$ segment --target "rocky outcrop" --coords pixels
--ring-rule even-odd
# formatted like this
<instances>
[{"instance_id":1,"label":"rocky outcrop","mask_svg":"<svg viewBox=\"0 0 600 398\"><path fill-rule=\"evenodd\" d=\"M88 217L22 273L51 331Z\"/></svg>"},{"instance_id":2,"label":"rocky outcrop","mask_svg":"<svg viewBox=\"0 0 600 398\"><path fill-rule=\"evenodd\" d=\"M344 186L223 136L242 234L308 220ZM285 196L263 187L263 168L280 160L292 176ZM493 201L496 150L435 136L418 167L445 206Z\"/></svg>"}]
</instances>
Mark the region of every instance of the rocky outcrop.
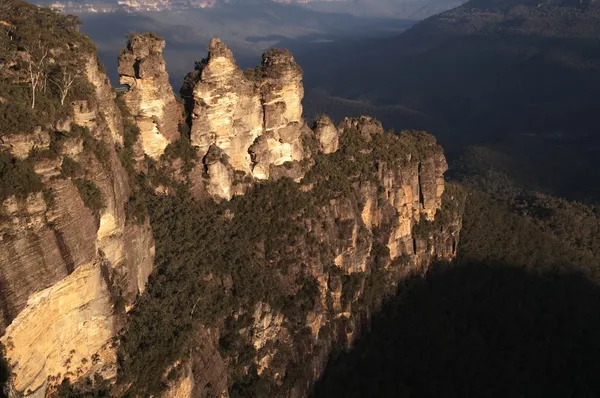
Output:
<instances>
[{"instance_id":1,"label":"rocky outcrop","mask_svg":"<svg viewBox=\"0 0 600 398\"><path fill-rule=\"evenodd\" d=\"M177 140L180 136L178 126L182 113L182 108L175 98L169 82L162 51L165 45L165 41L150 33L131 35L126 47L119 56L119 70L120 83L128 86L128 91L123 94L123 99L130 110L140 131L141 143L144 153L152 158L157 159L162 155L168 144Z\"/></svg>"},{"instance_id":2,"label":"rocky outcrop","mask_svg":"<svg viewBox=\"0 0 600 398\"><path fill-rule=\"evenodd\" d=\"M319 143L319 148L324 154L328 154L336 152L339 146L339 133L336 127L332 121L328 116L324 115L320 115L315 121L313 127L314 132L317 139Z\"/></svg>"},{"instance_id":3,"label":"rocky outcrop","mask_svg":"<svg viewBox=\"0 0 600 398\"><path fill-rule=\"evenodd\" d=\"M50 135L45 131L40 128L33 132L27 134L9 135L2 136L2 139L0 143L0 148L9 150L14 156L20 159L26 159L34 148L41 150L48 149L50 142Z\"/></svg>"},{"instance_id":4,"label":"rocky outcrop","mask_svg":"<svg viewBox=\"0 0 600 398\"><path fill-rule=\"evenodd\" d=\"M442 199L445 191L444 174L447 168L442 149L431 136L418 132L402 132L397 135L384 131L380 123L369 117L344 120L337 129L324 117L314 130L324 126L335 131L339 149L317 157L313 167L298 184L288 183L286 190L277 191L276 200L302 202L300 216L289 209L287 222L294 225L287 236L278 232L244 243L261 252L267 247L277 247L276 253L262 259L260 263L275 275L266 297L276 296L274 303L264 299L249 307L237 306L234 315L220 326L220 334L229 347L224 354L233 383L256 383L246 388L275 396L305 396L312 382L319 377L334 346L350 348L386 295L394 294L398 283L412 275L424 273L435 259L451 259L455 256L460 228L461 209ZM209 370L196 368L191 371L195 378L204 377ZM257 199L251 189L245 194L253 204L269 198ZM275 210L269 222L276 223L284 214ZM315 145L331 140L319 140L320 135L315 132ZM191 376L186 374L180 380L183 386ZM305 193L297 196L289 190L298 190ZM293 253L293 258L287 257L285 253Z\"/></svg>"},{"instance_id":5,"label":"rocky outcrop","mask_svg":"<svg viewBox=\"0 0 600 398\"><path fill-rule=\"evenodd\" d=\"M182 93L190 119L192 144L197 147L200 156L204 157L211 145L215 145L228 156L229 162L234 169L250 173L252 168L251 161L248 149L263 130L263 114L259 88L253 80L248 80L237 66L230 50L219 39L213 39L210 44L208 56L198 66L196 71L186 77L186 81L182 89Z\"/></svg>"},{"instance_id":6,"label":"rocky outcrop","mask_svg":"<svg viewBox=\"0 0 600 398\"><path fill-rule=\"evenodd\" d=\"M208 57L197 65L197 70L187 76L181 92L185 101L191 133L191 142L198 150L199 156L204 158L212 145L223 151L232 170L248 174L257 179L266 179L270 177L271 167L302 160L305 156L300 137L305 127L302 117L301 101L303 96L302 72L288 51L272 50L264 54L262 66L244 73L237 65L230 50L218 38L210 42ZM207 170L211 181L215 181L215 177ZM222 175L223 169L214 170ZM228 181L221 181L221 185L226 185Z\"/></svg>"},{"instance_id":7,"label":"rocky outcrop","mask_svg":"<svg viewBox=\"0 0 600 398\"><path fill-rule=\"evenodd\" d=\"M9 326L2 341L6 348L6 355L12 365L12 385L13 389L27 396L43 397L47 386L69 377L75 379L87 374L91 367L95 365L93 357L100 349L115 333L115 319L113 315L113 304L109 289L103 278L100 265L91 262L80 266L71 274L47 289L37 292L30 297L25 308Z\"/></svg>"}]
</instances>

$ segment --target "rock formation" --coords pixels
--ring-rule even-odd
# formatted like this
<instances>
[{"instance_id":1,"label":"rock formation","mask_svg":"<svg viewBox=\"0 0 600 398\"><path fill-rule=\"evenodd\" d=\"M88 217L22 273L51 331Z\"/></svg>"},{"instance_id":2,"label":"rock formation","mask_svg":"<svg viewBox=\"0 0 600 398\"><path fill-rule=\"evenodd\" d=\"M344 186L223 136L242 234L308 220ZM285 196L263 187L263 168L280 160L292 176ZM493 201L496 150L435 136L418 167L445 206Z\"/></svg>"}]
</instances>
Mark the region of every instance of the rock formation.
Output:
<instances>
[{"instance_id":1,"label":"rock formation","mask_svg":"<svg viewBox=\"0 0 600 398\"><path fill-rule=\"evenodd\" d=\"M131 35L126 47L120 54L118 70L121 84L128 86L128 91L122 95L125 102L131 111L136 123L140 129L141 143L144 153L157 160L163 153L169 143L176 141L179 137L178 125L182 112L181 106L176 100L169 82L162 53L165 44L164 40L151 33Z\"/></svg>"},{"instance_id":2,"label":"rock formation","mask_svg":"<svg viewBox=\"0 0 600 398\"><path fill-rule=\"evenodd\" d=\"M149 222L144 195L163 205L186 189L197 199L185 211L215 213L203 221L217 223L208 235L196 235L176 250L193 269L165 296L203 294L202 308L159 305L152 310L168 308L175 320L179 313L189 327L174 331L173 336L186 332L185 353L155 373L165 397L224 397L235 383L266 383L285 396L303 396L321 372L334 345L349 347L385 294L393 294L397 282L411 274L423 272L435 258L451 259L456 254L461 212L444 198L446 162L441 148L429 134L414 132L386 133L379 122L367 117L344 120L337 128L328 117L319 117L311 130L302 119L302 71L287 50L268 50L261 66L244 72L237 67L230 50L218 39L211 40L208 57L187 77L182 90L191 147L178 137L182 111L171 90L161 53L165 42L151 34L133 35L119 58L120 82L130 87L123 97L128 113L122 114L107 79L99 69L94 53L84 53L80 66L90 97L73 99L59 118L22 133L3 136L1 155L32 182L29 190L0 196L0 337L11 371L10 392L16 396L42 397L51 393L66 377L73 383L100 375L112 385L114 397L122 395L136 382L135 375L121 375L132 355L121 355L117 366L119 343L127 340L128 326L147 308L142 306L166 295L150 296L151 288L165 282L164 267L145 289L154 263L155 241L163 250L156 263L169 268L164 233L179 225L196 233L198 226L171 213L172 224L162 230ZM232 249L247 250L240 262L259 276L269 272L265 296L235 297L253 289L251 282L227 268L204 273L193 261L219 261ZM141 132L137 143L125 138L124 123L134 122ZM131 166L137 147L152 159L140 169ZM231 227L230 246L224 247L217 234ZM187 257L194 247L214 238L200 255ZM240 210L264 215L262 220L241 217ZM262 234L248 233L260 222L267 225ZM215 310L210 322L196 314ZM147 349L144 335L134 349ZM164 152L170 142L174 149ZM228 202L235 195L246 195Z\"/></svg>"},{"instance_id":3,"label":"rock formation","mask_svg":"<svg viewBox=\"0 0 600 398\"><path fill-rule=\"evenodd\" d=\"M218 38L210 42L208 57L197 65L197 70L187 76L181 91L188 113L192 144L197 147L199 156L204 158L212 145L223 151L233 171L240 171L258 179L269 179L272 166L280 166L287 162L301 161L305 156L300 136L306 127L301 116L303 91L301 70L288 51L272 50L264 54L262 66L244 73L237 65L230 50Z\"/></svg>"},{"instance_id":4,"label":"rock formation","mask_svg":"<svg viewBox=\"0 0 600 398\"><path fill-rule=\"evenodd\" d=\"M320 115L315 121L313 127L314 132L317 139L319 143L319 148L324 154L328 154L336 152L339 146L339 133L336 127L332 121L329 117L325 115Z\"/></svg>"},{"instance_id":5,"label":"rock formation","mask_svg":"<svg viewBox=\"0 0 600 398\"><path fill-rule=\"evenodd\" d=\"M235 336L237 346L253 346L253 354L244 366L255 367L260 383L271 383L273 396L305 396L308 385L319 376L333 346L350 347L368 320L373 307L386 293L393 292L397 282L411 275L423 273L434 259L451 259L455 256L460 226L460 211L441 201L445 187L443 175L447 168L441 148L431 136L417 132L404 132L396 136L385 132L379 122L367 117L344 120L334 131L338 132L339 150L320 158L297 187L303 193L292 197L299 205L287 209L291 216L285 221L297 226L287 232L273 231L273 235L249 241L248 245L259 248L261 261L276 269L286 266L285 252L293 253L293 263L283 274L284 282L273 281L267 296L252 306L238 308L237 316L249 319L240 328L229 322L220 327L221 336ZM268 296L280 294L296 303L303 303L307 295L313 295L301 314L273 305ZM240 352L222 353L230 366L230 375L241 370L234 364L240 361ZM289 215L274 211L269 221L273 223ZM262 252L268 246L280 247L271 255ZM304 371L302 379L292 379L299 367ZM192 370L193 377L203 377L205 370ZM293 211L302 208L303 218L297 219ZM285 190L275 192L281 195L297 195ZM247 199L264 203L269 197ZM181 377L181 385L186 385L190 376ZM286 385L282 390L275 389L274 385ZM254 193L251 189L244 196L253 197ZM314 286L300 281L313 280ZM321 142L315 132L315 143ZM277 246L279 242L286 242L284 247ZM239 379L228 380L235 384Z\"/></svg>"}]
</instances>

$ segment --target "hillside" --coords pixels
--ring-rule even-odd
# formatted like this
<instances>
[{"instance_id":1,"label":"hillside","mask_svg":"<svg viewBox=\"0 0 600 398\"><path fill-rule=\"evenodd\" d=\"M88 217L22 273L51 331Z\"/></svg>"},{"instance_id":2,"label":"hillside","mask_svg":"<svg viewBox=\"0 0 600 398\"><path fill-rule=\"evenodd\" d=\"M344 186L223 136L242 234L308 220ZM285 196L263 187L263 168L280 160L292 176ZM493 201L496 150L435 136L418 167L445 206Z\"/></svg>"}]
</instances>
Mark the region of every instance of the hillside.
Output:
<instances>
[{"instance_id":1,"label":"hillside","mask_svg":"<svg viewBox=\"0 0 600 398\"><path fill-rule=\"evenodd\" d=\"M210 0L79 0L63 1L35 0L35 4L57 8L65 12L98 12L102 13L125 12L143 12L174 11L217 8L225 6L247 6L257 9L274 4L291 5L299 5L305 8L326 13L349 14L362 17L379 17L418 20L449 9L461 4L461 1L451 0L429 0L425 1L405 0L391 0L383 1L361 0Z\"/></svg>"},{"instance_id":2,"label":"hillside","mask_svg":"<svg viewBox=\"0 0 600 398\"><path fill-rule=\"evenodd\" d=\"M594 396L599 393L597 336L600 272L599 207L539 192L545 189L584 196L594 192L594 170L579 173L586 164L573 143L584 145L575 127L565 135L530 132L490 142L495 132L473 114L472 126L454 148L482 132L484 143L468 147L453 171L460 184L446 182L448 164L442 147L430 133L414 129L387 130L371 116L342 117L345 106L358 113L368 97L350 99L319 91L318 101L306 100L302 65L288 49L269 49L255 68L241 69L226 43L213 37L205 57L189 67L176 96L163 54L168 43L152 32L129 34L118 55L116 73L124 90L116 94L89 38L80 32L78 19L16 0L0 0L0 281L0 394L12 397L206 397L401 396ZM537 40L567 36L575 41L596 34L583 15L594 15L594 6L550 3L544 6L511 5L501 10L492 4L454 11L419 25L416 31L455 14L503 19L498 30L517 30L522 37L529 17L516 24L503 20L516 13L578 16L566 29L538 30ZM408 105L382 103L369 108L392 117L402 115L409 128L425 122L444 133L446 120ZM487 22L469 29L454 16L443 34L423 35L428 44L440 39L440 48L423 48L428 55L444 54L448 30L486 40ZM341 122L303 108L315 103L329 108ZM356 63L384 69L390 66L362 56ZM404 53L420 54L417 37ZM527 136L528 151L510 143ZM458 60L476 69L478 59ZM403 79L388 76L390 88ZM375 82L380 78L375 70L367 72ZM578 177L563 185L569 174Z\"/></svg>"},{"instance_id":3,"label":"hillside","mask_svg":"<svg viewBox=\"0 0 600 398\"><path fill-rule=\"evenodd\" d=\"M498 8L491 2L471 2L423 21L396 37L354 43L352 48L361 47L360 55L355 56L352 49L331 45L316 57L329 67L306 77L308 85L327 89L334 95L350 99L361 98L375 104L400 104L445 122L450 130L483 135L511 132L584 133L598 108L593 99L599 84L598 74L600 51L598 46L600 9L596 3L577 3L576 7L566 2L529 5L525 2L517 2ZM344 66L337 61L351 58L353 63ZM366 73L370 76L367 84L362 84Z\"/></svg>"},{"instance_id":4,"label":"hillside","mask_svg":"<svg viewBox=\"0 0 600 398\"><path fill-rule=\"evenodd\" d=\"M414 277L403 283L396 298L389 301L373 319L371 330L358 340L353 351L340 353L331 359L312 396L317 397L343 396L412 397L478 396L494 397L521 396L534 397L596 395L600 389L597 377L600 348L592 330L598 330L600 322L595 309L600 302L600 264L596 240L599 212L584 205L546 197L523 198L511 208L473 190L467 199L457 259L451 264L439 264L431 268L425 277Z\"/></svg>"},{"instance_id":5,"label":"hillside","mask_svg":"<svg viewBox=\"0 0 600 398\"><path fill-rule=\"evenodd\" d=\"M307 88L317 88L331 97L360 102L376 116L392 126L401 125L409 119L415 128L426 126L434 132L454 159L465 155L465 148L472 145L482 146L522 166L510 171L517 174L526 171L543 191L582 200L598 197L598 191L585 182L598 178L597 155L599 137L595 129L595 116L599 110L595 95L600 89L600 8L596 2L536 2L518 1L508 2L472 1L450 11L428 18L395 37L331 44L320 51L296 55L307 69ZM386 114L390 107L404 108L423 116L418 120L406 113ZM313 59L328 67L318 68ZM309 95L309 103L323 103L315 100Z\"/></svg>"},{"instance_id":6,"label":"hillside","mask_svg":"<svg viewBox=\"0 0 600 398\"><path fill-rule=\"evenodd\" d=\"M288 50L268 50L257 67L241 70L228 47L219 38L211 40L207 57L191 66L177 98L171 88L163 54L166 41L152 33L131 34L118 56L118 77L127 90L117 95L110 85L92 42L79 32L79 20L16 0L0 0L2 34L0 176L0 378L2 394L27 397L120 396L209 397L234 396L305 396L334 348L350 347L385 297L393 295L399 281L425 271L435 259L452 259L456 254L462 214L461 190L445 189L446 162L442 147L427 132L410 130L387 131L372 117L348 118L336 125L324 114L309 126L303 117L303 71Z\"/></svg>"}]
</instances>

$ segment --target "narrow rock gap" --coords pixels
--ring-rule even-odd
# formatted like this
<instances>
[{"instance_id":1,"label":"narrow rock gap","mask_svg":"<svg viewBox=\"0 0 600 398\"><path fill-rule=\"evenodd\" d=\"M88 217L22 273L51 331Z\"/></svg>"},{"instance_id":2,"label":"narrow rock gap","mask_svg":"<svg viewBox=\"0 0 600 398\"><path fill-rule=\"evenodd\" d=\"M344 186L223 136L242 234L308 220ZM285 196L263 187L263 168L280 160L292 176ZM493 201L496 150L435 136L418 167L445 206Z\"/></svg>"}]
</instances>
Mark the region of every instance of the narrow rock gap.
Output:
<instances>
[{"instance_id":1,"label":"narrow rock gap","mask_svg":"<svg viewBox=\"0 0 600 398\"><path fill-rule=\"evenodd\" d=\"M134 71L135 79L141 79L140 72L140 64L141 60L140 59L136 59L133 65Z\"/></svg>"},{"instance_id":2,"label":"narrow rock gap","mask_svg":"<svg viewBox=\"0 0 600 398\"><path fill-rule=\"evenodd\" d=\"M6 283L2 277L0 277L0 310L2 313L2 317L5 328L13 321L14 317L11 310L9 306L9 301L7 296L8 288ZM4 333L2 329L0 329L0 332Z\"/></svg>"},{"instance_id":3,"label":"narrow rock gap","mask_svg":"<svg viewBox=\"0 0 600 398\"><path fill-rule=\"evenodd\" d=\"M49 227L52 231L54 235L61 257L64 261L66 268L68 276L75 270L75 263L69 250L64 238L63 234L56 228L52 225L49 225Z\"/></svg>"},{"instance_id":4,"label":"narrow rock gap","mask_svg":"<svg viewBox=\"0 0 600 398\"><path fill-rule=\"evenodd\" d=\"M422 185L421 177L422 169L422 164L420 161L418 164L418 188L419 202L424 208L424 199Z\"/></svg>"}]
</instances>

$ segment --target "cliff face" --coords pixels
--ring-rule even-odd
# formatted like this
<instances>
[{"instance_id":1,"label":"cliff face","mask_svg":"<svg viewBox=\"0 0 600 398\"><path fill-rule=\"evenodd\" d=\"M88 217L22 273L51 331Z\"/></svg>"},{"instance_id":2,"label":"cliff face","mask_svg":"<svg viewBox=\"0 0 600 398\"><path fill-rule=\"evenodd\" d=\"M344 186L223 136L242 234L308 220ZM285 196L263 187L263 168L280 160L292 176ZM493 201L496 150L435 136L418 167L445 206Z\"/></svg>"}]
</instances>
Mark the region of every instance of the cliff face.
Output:
<instances>
[{"instance_id":1,"label":"cliff face","mask_svg":"<svg viewBox=\"0 0 600 398\"><path fill-rule=\"evenodd\" d=\"M410 275L424 273L434 259L453 259L457 247L461 213L458 196L452 191L446 194L443 175L447 167L441 148L430 135L418 132L385 133L379 122L367 117L347 119L335 129L339 150L327 154L319 153L319 134L303 136L306 153L312 153L314 164L298 184L286 178L258 183L244 194L211 208L202 208L205 215L196 215L199 204L192 201L180 204L177 211L156 214L153 220L164 274L159 284L151 284L147 300L139 307L133 321L123 335L123 374L128 375L132 393L141 395L167 388L168 394L184 397L204 396L190 389L191 382L197 391L210 391L206 396L303 396L320 373L334 347L350 347L386 295L394 294L397 284ZM152 347L163 347L149 353L128 342L139 341L141 337ZM143 364L153 362L152 358L177 358L152 369L143 368ZM161 346L160 341L177 332L177 348ZM163 209L173 205L173 199L157 198L156 208ZM210 330L210 338L196 339L193 330ZM173 288L190 294L164 298ZM157 332L147 332L145 324L152 324ZM159 308L170 308L169 313L161 313ZM193 366L198 362L212 366Z\"/></svg>"},{"instance_id":2,"label":"cliff face","mask_svg":"<svg viewBox=\"0 0 600 398\"><path fill-rule=\"evenodd\" d=\"M302 71L287 50L268 50L258 68L241 72L228 48L219 39L212 40L208 55L186 79L182 89L185 114L169 86L162 54L164 42L150 33L132 36L119 58L120 81L130 87L120 106L92 51L77 57L78 80L86 95L72 95L52 120L2 136L1 166L15 179L26 180L0 189L0 337L11 370L10 391L16 396L46 396L67 377L73 383L99 375L110 382L112 396L154 394L169 397L223 397L234 391L245 396L303 396L320 373L333 346L349 347L385 295L394 293L397 283L409 274L423 272L435 258L451 259L455 254L460 226L460 209L452 195L445 194L444 173L447 167L442 150L432 137L422 132L385 133L380 123L368 117L345 120L337 126L327 117L320 117L310 129L302 118ZM60 64L65 50L54 50L55 63ZM139 130L139 137L131 137L132 125ZM73 30L71 40L84 40Z\"/></svg>"},{"instance_id":3,"label":"cliff face","mask_svg":"<svg viewBox=\"0 0 600 398\"><path fill-rule=\"evenodd\" d=\"M4 184L14 184L16 194L0 194L0 338L12 371L11 392L18 395L43 396L66 377L77 378L96 372L110 373L110 367L114 365L114 348L111 361L108 347L112 336L121 327L125 310L143 290L153 266L154 243L149 223L134 224L126 221L125 206L131 192L128 175L117 158L115 147L122 144L123 127L120 114L114 102L114 93L105 74L99 70L95 53L83 48L87 39L66 25L61 33L68 36L74 52L81 52L77 56L65 49L63 43L53 42L52 33L45 36L48 41L39 43L48 53L53 66L63 71L44 70L52 80L75 75L73 89L62 106L63 111L32 129L3 135L0 151L6 161L3 166ZM16 23L39 11L39 21L49 18L59 18L15 2L14 30L20 33L20 45L26 47L30 31ZM16 52L14 75L2 70L10 88L17 88L22 47ZM34 111L44 115L49 104L61 108L61 103L41 94ZM18 179L19 170L32 170L31 180ZM67 68L77 66L77 74L70 75ZM8 97L14 103L21 101L19 97ZM32 51L29 60L38 55Z\"/></svg>"}]
</instances>

